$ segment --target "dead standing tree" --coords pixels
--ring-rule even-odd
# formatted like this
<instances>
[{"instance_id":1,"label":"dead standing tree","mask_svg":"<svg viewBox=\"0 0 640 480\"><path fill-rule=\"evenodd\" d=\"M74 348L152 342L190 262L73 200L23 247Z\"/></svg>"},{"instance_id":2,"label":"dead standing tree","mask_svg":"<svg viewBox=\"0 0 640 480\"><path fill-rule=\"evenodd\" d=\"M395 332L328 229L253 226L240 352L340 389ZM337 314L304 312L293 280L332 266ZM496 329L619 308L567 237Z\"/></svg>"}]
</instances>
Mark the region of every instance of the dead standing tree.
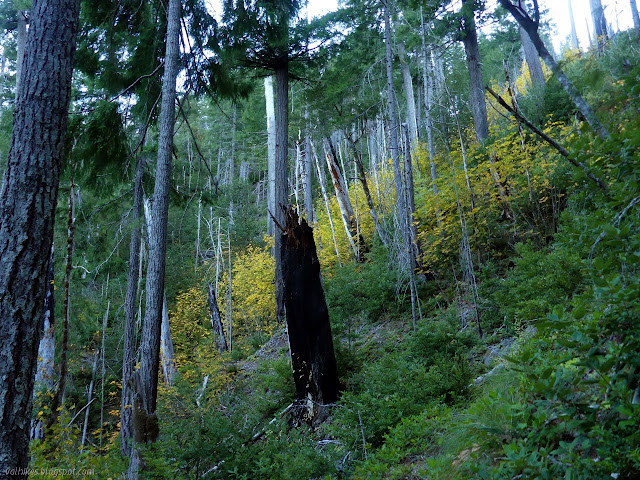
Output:
<instances>
[{"instance_id":1,"label":"dead standing tree","mask_svg":"<svg viewBox=\"0 0 640 480\"><path fill-rule=\"evenodd\" d=\"M292 420L295 425L304 421L315 425L323 421L328 415L329 406L337 401L338 391L338 375L328 311L320 276L320 267L312 230L303 218L301 222L292 207L282 207L284 211L285 223L281 236L282 274L285 306L293 373L297 396L296 405L293 409Z\"/></svg>"}]
</instances>

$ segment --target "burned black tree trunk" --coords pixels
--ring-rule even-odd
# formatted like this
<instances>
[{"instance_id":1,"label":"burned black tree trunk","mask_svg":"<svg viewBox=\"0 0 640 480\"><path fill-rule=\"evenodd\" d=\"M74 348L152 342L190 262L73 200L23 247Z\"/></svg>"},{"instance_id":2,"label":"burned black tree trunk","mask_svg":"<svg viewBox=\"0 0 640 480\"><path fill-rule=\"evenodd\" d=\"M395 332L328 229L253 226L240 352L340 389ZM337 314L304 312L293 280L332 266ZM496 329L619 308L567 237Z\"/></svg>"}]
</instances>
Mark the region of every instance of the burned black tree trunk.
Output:
<instances>
[{"instance_id":1,"label":"burned black tree trunk","mask_svg":"<svg viewBox=\"0 0 640 480\"><path fill-rule=\"evenodd\" d=\"M285 211L285 223L281 245L284 298L293 372L297 395L297 404L293 414L293 422L298 423L304 421L314 424L320 423L327 417L329 405L337 402L338 388L338 376L328 311L320 276L320 268L312 230L303 218L299 223L298 216L291 207L283 207Z\"/></svg>"}]
</instances>

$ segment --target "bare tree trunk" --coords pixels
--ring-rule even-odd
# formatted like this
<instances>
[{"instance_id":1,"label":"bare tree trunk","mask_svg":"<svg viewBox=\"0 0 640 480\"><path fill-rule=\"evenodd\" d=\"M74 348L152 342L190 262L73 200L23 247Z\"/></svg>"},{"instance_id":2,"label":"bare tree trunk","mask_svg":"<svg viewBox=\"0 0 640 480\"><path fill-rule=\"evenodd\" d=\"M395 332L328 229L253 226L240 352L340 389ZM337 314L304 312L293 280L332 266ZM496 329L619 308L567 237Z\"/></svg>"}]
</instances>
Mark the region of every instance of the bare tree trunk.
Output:
<instances>
[{"instance_id":1,"label":"bare tree trunk","mask_svg":"<svg viewBox=\"0 0 640 480\"><path fill-rule=\"evenodd\" d=\"M599 49L602 50L609 37L607 29L607 23L601 0L590 0L591 13L593 21L597 44Z\"/></svg>"},{"instance_id":2,"label":"bare tree trunk","mask_svg":"<svg viewBox=\"0 0 640 480\"><path fill-rule=\"evenodd\" d=\"M308 221L312 223L315 222L315 216L313 204L313 198L312 181L313 171L311 147L311 127L309 121L309 115L308 106L305 106L305 113L306 129L304 155L304 166L303 170L304 174L304 179L303 183L305 211Z\"/></svg>"},{"instance_id":3,"label":"bare tree trunk","mask_svg":"<svg viewBox=\"0 0 640 480\"><path fill-rule=\"evenodd\" d=\"M289 81L288 58L282 60L282 64L275 70L276 88L276 151L274 213L275 220L281 227L284 223L284 213L282 207L288 204L288 137L289 115L288 111L289 103ZM278 322L284 322L286 313L285 309L281 267L282 263L281 235L276 233L274 242L275 254L275 275L276 317Z\"/></svg>"},{"instance_id":4,"label":"bare tree trunk","mask_svg":"<svg viewBox=\"0 0 640 480\"><path fill-rule=\"evenodd\" d=\"M568 4L569 14L571 29L571 36L573 48L576 50L580 49L575 23L572 5L572 0L567 0ZM635 0L631 0L632 2Z\"/></svg>"},{"instance_id":5,"label":"bare tree trunk","mask_svg":"<svg viewBox=\"0 0 640 480\"><path fill-rule=\"evenodd\" d=\"M324 182L324 176L315 150L312 146L319 183L320 183L322 196L324 201L331 230L333 242L339 266L342 266L340 255L337 243L335 229L331 212L327 193L326 188Z\"/></svg>"},{"instance_id":6,"label":"bare tree trunk","mask_svg":"<svg viewBox=\"0 0 640 480\"><path fill-rule=\"evenodd\" d=\"M79 9L79 0L61 0L54 2L35 0L30 14L31 26L27 35L21 85L17 95L10 150L0 195L0 327L0 473L4 477L6 468L27 468L30 422L34 380L46 287L49 256L51 249L61 161L63 155ZM26 478L26 473L13 478Z\"/></svg>"},{"instance_id":7,"label":"bare tree trunk","mask_svg":"<svg viewBox=\"0 0 640 480\"><path fill-rule=\"evenodd\" d=\"M337 401L338 387L338 376L328 312L320 276L320 265L318 259L312 230L304 220L299 223L298 216L290 207L286 212L285 229L282 235L283 278L286 304L288 332L294 381L297 394L297 407L293 413L295 422L305 421L312 424L318 424L327 418L329 407Z\"/></svg>"},{"instance_id":8,"label":"bare tree trunk","mask_svg":"<svg viewBox=\"0 0 640 480\"><path fill-rule=\"evenodd\" d=\"M134 401L134 438L137 443L152 443L156 441L159 431L156 410L161 330L165 275L167 230L175 111L176 82L179 66L181 5L180 0L169 0L167 26L165 64L162 86L162 100L159 127L158 153L152 212L153 222L149 234L149 255L146 284L146 302L141 347L141 364L136 376L136 389ZM130 475L137 478L140 459L137 451L130 465Z\"/></svg>"},{"instance_id":9,"label":"bare tree trunk","mask_svg":"<svg viewBox=\"0 0 640 480\"><path fill-rule=\"evenodd\" d=\"M600 137L607 138L610 136L606 128L602 125L589 105L583 98L564 72L559 66L544 44L538 32L539 20L539 12L536 7L533 19L516 5L512 4L510 0L499 0L500 4L511 13L511 14L526 31L534 44L541 58L554 73L562 86L591 127Z\"/></svg>"},{"instance_id":10,"label":"bare tree trunk","mask_svg":"<svg viewBox=\"0 0 640 480\"><path fill-rule=\"evenodd\" d=\"M276 213L275 195L276 155L275 107L274 102L273 77L269 76L264 79L265 87L267 125L267 139L268 155L267 159L268 171L268 178L267 197L268 211L267 215L268 219L267 224L268 226L267 231L268 235L275 235L273 217Z\"/></svg>"},{"instance_id":11,"label":"bare tree trunk","mask_svg":"<svg viewBox=\"0 0 640 480\"><path fill-rule=\"evenodd\" d=\"M532 85L536 85L540 86L545 84L544 74L538 53L528 34L524 28L520 27L519 29L525 57L530 75Z\"/></svg>"},{"instance_id":12,"label":"bare tree trunk","mask_svg":"<svg viewBox=\"0 0 640 480\"><path fill-rule=\"evenodd\" d=\"M369 189L365 171L360 154L357 149L354 141L350 136L348 139L350 143L354 157L354 161L356 168L358 178L362 186L373 222L375 230L384 246L389 246L390 240L386 232L381 226L374 202Z\"/></svg>"},{"instance_id":13,"label":"bare tree trunk","mask_svg":"<svg viewBox=\"0 0 640 480\"><path fill-rule=\"evenodd\" d=\"M212 327L216 335L216 341L218 346L218 350L221 354L228 349L223 326L216 296L214 286L210 283L207 284L208 290L208 303L211 319Z\"/></svg>"},{"instance_id":14,"label":"bare tree trunk","mask_svg":"<svg viewBox=\"0 0 640 480\"><path fill-rule=\"evenodd\" d=\"M417 120L415 96L413 87L413 83L407 56L405 46L401 41L398 45L399 57L400 61L407 106L407 115L409 139L410 140L409 144L412 151L417 146L418 132L418 125Z\"/></svg>"},{"instance_id":15,"label":"bare tree trunk","mask_svg":"<svg viewBox=\"0 0 640 480\"><path fill-rule=\"evenodd\" d=\"M484 86L478 41L475 21L474 16L473 2L469 0L462 0L462 7L464 35L463 40L465 51L470 82L472 112L474 121L476 137L479 143L483 143L489 136L489 132L486 105L484 94Z\"/></svg>"},{"instance_id":16,"label":"bare tree trunk","mask_svg":"<svg viewBox=\"0 0 640 480\"><path fill-rule=\"evenodd\" d=\"M142 183L144 166L144 160L141 155L137 161L134 185L134 197L132 213L132 222L133 228L131 233L129 259L129 269L127 283L127 288L124 307L125 314L122 392L121 400L120 423L121 451L124 456L131 456L131 442L133 438L132 408L133 404L133 375L135 363L136 341L136 302L138 291L140 260L141 228L140 222L142 217L143 191Z\"/></svg>"},{"instance_id":17,"label":"bare tree trunk","mask_svg":"<svg viewBox=\"0 0 640 480\"><path fill-rule=\"evenodd\" d=\"M63 333L60 351L60 371L58 385L51 403L51 415L47 422L45 435L49 431L57 420L59 413L59 409L63 404L66 385L68 366L68 351L69 331L70 309L70 297L71 275L73 268L74 241L75 223L75 185L72 180L69 194L67 226L68 230L64 287L63 314Z\"/></svg>"},{"instance_id":18,"label":"bare tree trunk","mask_svg":"<svg viewBox=\"0 0 640 480\"><path fill-rule=\"evenodd\" d=\"M633 20L634 26L635 31L636 29L636 34L640 33L640 14L639 16L636 0L630 0L630 4Z\"/></svg>"},{"instance_id":19,"label":"bare tree trunk","mask_svg":"<svg viewBox=\"0 0 640 480\"><path fill-rule=\"evenodd\" d=\"M348 188L336 157L336 153L331 139L327 136L324 146L326 162L333 183L337 201L340 209L343 222L347 236L357 262L362 262L363 241L361 242L358 234L355 214L349 196Z\"/></svg>"},{"instance_id":20,"label":"bare tree trunk","mask_svg":"<svg viewBox=\"0 0 640 480\"><path fill-rule=\"evenodd\" d=\"M427 48L426 41L426 30L421 8L421 37L423 58L422 65L423 86L424 90L425 119L427 138L427 144L430 166L430 172L432 183L433 196L437 195L438 189L436 184L437 174L435 162L435 150L433 134L433 129L432 106L434 99L434 83L432 79L429 75L430 55L431 51Z\"/></svg>"},{"instance_id":21,"label":"bare tree trunk","mask_svg":"<svg viewBox=\"0 0 640 480\"><path fill-rule=\"evenodd\" d=\"M93 401L93 391L95 382L95 378L97 369L98 359L100 351L96 349L93 362L91 379L88 390L87 399L87 404L85 407L85 412L84 421L81 439L81 451L82 451L86 442L88 425L89 420L90 406Z\"/></svg>"},{"instance_id":22,"label":"bare tree trunk","mask_svg":"<svg viewBox=\"0 0 640 480\"><path fill-rule=\"evenodd\" d=\"M37 368L35 380L35 391L42 389L46 391L53 388L55 377L54 361L55 357L55 321L54 310L55 300L54 293L55 289L54 278L54 249L52 245L47 278L48 278L43 318L43 333L39 344Z\"/></svg>"},{"instance_id":23,"label":"bare tree trunk","mask_svg":"<svg viewBox=\"0 0 640 480\"><path fill-rule=\"evenodd\" d=\"M164 382L169 386L173 385L173 383L176 371L174 349L171 334L168 310L165 293L163 296L161 335L161 345L160 350L162 367Z\"/></svg>"},{"instance_id":24,"label":"bare tree trunk","mask_svg":"<svg viewBox=\"0 0 640 480\"><path fill-rule=\"evenodd\" d=\"M54 362L55 360L55 320L54 312L55 302L54 293L55 289L54 278L54 246L52 245L48 271L48 280L43 317L43 330L38 349L37 365L35 378L34 397L39 393L44 393L49 392L54 388L55 374ZM41 418L32 418L31 439L44 439L44 424Z\"/></svg>"},{"instance_id":25,"label":"bare tree trunk","mask_svg":"<svg viewBox=\"0 0 640 480\"><path fill-rule=\"evenodd\" d=\"M393 86L393 63L392 46L390 0L385 0L384 4L385 12L385 33L386 55L387 91L387 99L389 118L389 130L391 154L394 170L394 180L396 191L396 204L399 227L399 231L402 239L402 245L400 258L401 270L407 273L412 268L411 255L411 243L407 215L405 188L403 181L403 177L402 168L400 160L400 149L398 137L398 127L396 114L394 93Z\"/></svg>"}]
</instances>

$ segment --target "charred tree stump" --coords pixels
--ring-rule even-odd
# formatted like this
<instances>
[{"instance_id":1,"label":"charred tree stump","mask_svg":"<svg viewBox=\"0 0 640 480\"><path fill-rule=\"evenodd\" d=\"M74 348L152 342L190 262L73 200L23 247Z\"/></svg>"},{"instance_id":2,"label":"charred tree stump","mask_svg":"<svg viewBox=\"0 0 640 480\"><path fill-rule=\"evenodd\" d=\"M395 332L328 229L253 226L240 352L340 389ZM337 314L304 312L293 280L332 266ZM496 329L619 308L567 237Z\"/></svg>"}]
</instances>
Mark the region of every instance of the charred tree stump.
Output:
<instances>
[{"instance_id":1,"label":"charred tree stump","mask_svg":"<svg viewBox=\"0 0 640 480\"><path fill-rule=\"evenodd\" d=\"M329 412L329 406L337 401L338 391L338 375L328 311L320 276L320 268L312 229L303 218L301 222L292 207L283 207L285 214L285 222L281 243L283 288L293 373L297 396L297 403L292 409L292 425L297 425L303 422L316 425L325 420Z\"/></svg>"}]
</instances>

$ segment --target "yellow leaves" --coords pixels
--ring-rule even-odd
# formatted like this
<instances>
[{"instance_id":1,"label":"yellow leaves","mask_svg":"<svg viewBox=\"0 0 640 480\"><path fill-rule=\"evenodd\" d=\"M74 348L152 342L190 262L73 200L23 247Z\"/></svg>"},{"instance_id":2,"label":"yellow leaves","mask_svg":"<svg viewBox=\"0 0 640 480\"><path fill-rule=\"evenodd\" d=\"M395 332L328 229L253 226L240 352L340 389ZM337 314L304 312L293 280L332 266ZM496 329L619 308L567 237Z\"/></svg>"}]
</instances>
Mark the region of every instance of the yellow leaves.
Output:
<instances>
[{"instance_id":1,"label":"yellow leaves","mask_svg":"<svg viewBox=\"0 0 640 480\"><path fill-rule=\"evenodd\" d=\"M238 254L233 263L232 288L234 328L239 335L248 335L255 332L270 334L275 326L275 265L274 260L270 253L270 247L258 247L250 245L246 250Z\"/></svg>"}]
</instances>

